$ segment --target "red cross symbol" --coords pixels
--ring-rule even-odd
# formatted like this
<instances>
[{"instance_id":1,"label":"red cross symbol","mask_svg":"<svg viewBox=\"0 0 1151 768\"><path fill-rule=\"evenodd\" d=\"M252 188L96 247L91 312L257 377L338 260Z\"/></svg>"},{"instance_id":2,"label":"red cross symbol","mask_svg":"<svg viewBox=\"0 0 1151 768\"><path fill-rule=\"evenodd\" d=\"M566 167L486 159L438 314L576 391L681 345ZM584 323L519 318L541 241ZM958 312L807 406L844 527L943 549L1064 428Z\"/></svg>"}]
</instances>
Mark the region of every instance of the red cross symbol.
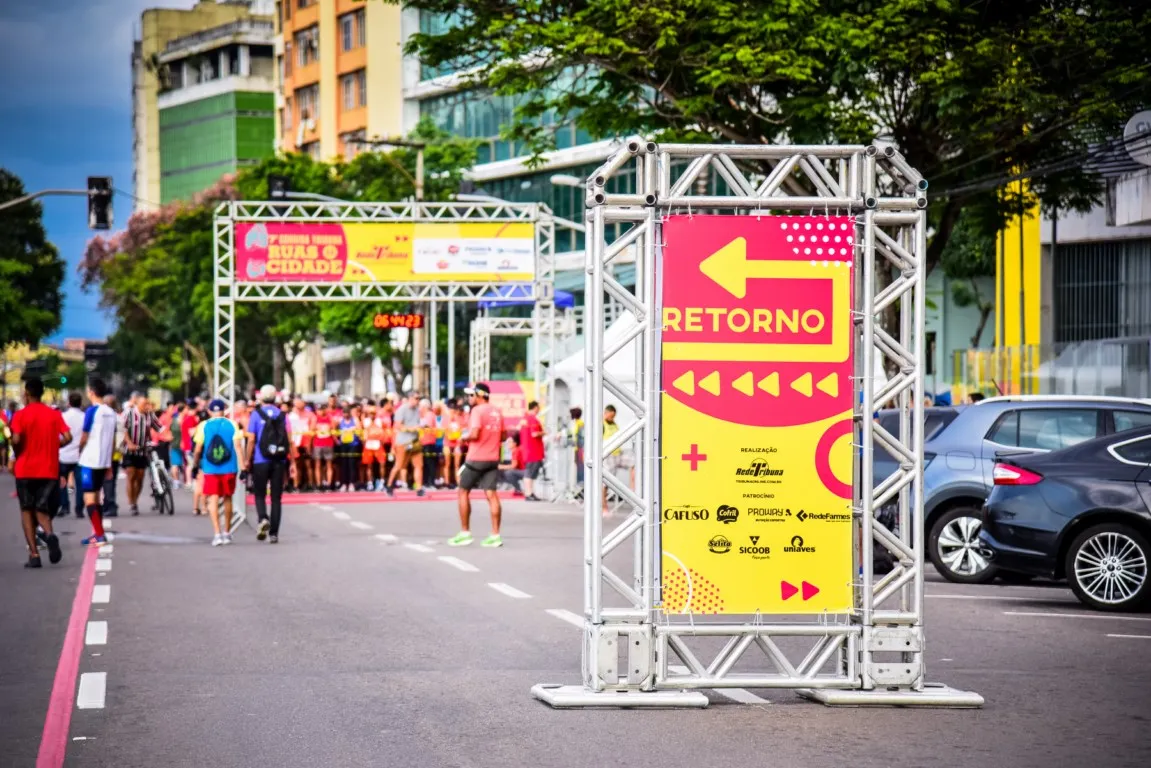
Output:
<instances>
[{"instance_id":1,"label":"red cross symbol","mask_svg":"<svg viewBox=\"0 0 1151 768\"><path fill-rule=\"evenodd\" d=\"M691 472L696 471L699 463L707 460L707 454L699 454L697 444L692 444L690 453L683 454L681 457L682 460L691 462Z\"/></svg>"}]
</instances>

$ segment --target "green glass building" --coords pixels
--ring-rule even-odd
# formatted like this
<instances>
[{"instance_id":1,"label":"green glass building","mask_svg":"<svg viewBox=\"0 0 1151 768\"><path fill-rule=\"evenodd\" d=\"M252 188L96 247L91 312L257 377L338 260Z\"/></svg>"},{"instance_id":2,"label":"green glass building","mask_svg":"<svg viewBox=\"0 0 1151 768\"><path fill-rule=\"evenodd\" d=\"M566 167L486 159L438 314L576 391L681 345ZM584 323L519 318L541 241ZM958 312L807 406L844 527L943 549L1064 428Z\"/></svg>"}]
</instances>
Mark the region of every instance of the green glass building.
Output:
<instances>
[{"instance_id":1,"label":"green glass building","mask_svg":"<svg viewBox=\"0 0 1151 768\"><path fill-rule=\"evenodd\" d=\"M275 127L274 122L275 98L273 76L272 22L246 18L172 41L158 59L163 89L158 97L161 203L187 199L217 182L222 176L274 154Z\"/></svg>"}]
</instances>

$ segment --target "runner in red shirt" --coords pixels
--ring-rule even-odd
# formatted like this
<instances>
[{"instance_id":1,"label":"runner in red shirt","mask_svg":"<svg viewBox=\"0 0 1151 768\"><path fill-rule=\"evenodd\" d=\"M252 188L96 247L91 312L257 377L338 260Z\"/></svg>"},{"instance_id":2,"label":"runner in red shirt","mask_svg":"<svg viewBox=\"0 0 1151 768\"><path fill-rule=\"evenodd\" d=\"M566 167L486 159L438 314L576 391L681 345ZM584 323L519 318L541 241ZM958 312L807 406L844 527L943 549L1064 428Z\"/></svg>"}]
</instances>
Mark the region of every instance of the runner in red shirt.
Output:
<instances>
[{"instance_id":1,"label":"runner in red shirt","mask_svg":"<svg viewBox=\"0 0 1151 768\"><path fill-rule=\"evenodd\" d=\"M524 486L525 500L532 501L540 500L534 493L534 481L540 474L545 456L544 435L543 427L538 418L539 408L539 402L532 400L528 405L528 411L520 427L519 435L521 448L525 465Z\"/></svg>"},{"instance_id":2,"label":"runner in red shirt","mask_svg":"<svg viewBox=\"0 0 1151 768\"><path fill-rule=\"evenodd\" d=\"M51 563L58 563L62 556L58 538L53 532L52 518L58 507L59 449L71 442L71 434L60 412L42 403L43 383L37 376L26 379L24 395L26 406L14 415L11 427L16 458L14 471L25 537L30 552L26 568L42 568L36 540L36 524L43 529Z\"/></svg>"},{"instance_id":3,"label":"runner in red shirt","mask_svg":"<svg viewBox=\"0 0 1151 768\"><path fill-rule=\"evenodd\" d=\"M503 547L500 533L501 507L497 491L501 445L504 438L504 423L500 411L490 404L490 389L485 383L478 383L474 387L465 389L472 407L467 431L460 438L469 445L466 461L460 475L458 501L461 531L447 543L451 546L468 546L473 540L470 530L470 489L477 488L483 490L490 506L492 534L481 542L482 547Z\"/></svg>"}]
</instances>

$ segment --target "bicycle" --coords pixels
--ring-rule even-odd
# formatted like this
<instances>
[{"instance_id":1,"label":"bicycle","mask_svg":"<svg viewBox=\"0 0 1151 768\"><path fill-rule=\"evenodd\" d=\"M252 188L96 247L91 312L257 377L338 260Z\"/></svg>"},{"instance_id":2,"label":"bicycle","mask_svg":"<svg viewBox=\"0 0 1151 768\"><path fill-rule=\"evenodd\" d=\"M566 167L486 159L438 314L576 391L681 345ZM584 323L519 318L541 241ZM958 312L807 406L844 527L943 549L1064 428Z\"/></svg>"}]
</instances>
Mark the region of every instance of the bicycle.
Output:
<instances>
[{"instance_id":1,"label":"bicycle","mask_svg":"<svg viewBox=\"0 0 1151 768\"><path fill-rule=\"evenodd\" d=\"M174 501L171 483L167 468L154 447L148 446L147 451L151 492L154 508L162 515L167 511L168 516L174 515Z\"/></svg>"}]
</instances>

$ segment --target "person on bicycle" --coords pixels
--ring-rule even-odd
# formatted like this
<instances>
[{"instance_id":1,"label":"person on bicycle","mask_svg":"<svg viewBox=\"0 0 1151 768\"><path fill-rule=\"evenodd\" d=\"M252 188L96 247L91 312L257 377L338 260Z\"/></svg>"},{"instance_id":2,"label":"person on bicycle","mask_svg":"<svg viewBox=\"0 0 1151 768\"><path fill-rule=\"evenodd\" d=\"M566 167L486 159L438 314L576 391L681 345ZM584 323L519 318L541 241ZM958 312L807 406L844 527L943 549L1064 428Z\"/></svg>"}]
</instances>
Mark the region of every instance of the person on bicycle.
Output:
<instances>
[{"instance_id":1,"label":"person on bicycle","mask_svg":"<svg viewBox=\"0 0 1151 768\"><path fill-rule=\"evenodd\" d=\"M147 452L151 442L151 432L160 432L161 426L153 411L151 402L145 397L134 393L124 411L124 452L122 464L127 474L127 492L131 516L139 516L138 500L142 490L145 474L149 465Z\"/></svg>"}]
</instances>

